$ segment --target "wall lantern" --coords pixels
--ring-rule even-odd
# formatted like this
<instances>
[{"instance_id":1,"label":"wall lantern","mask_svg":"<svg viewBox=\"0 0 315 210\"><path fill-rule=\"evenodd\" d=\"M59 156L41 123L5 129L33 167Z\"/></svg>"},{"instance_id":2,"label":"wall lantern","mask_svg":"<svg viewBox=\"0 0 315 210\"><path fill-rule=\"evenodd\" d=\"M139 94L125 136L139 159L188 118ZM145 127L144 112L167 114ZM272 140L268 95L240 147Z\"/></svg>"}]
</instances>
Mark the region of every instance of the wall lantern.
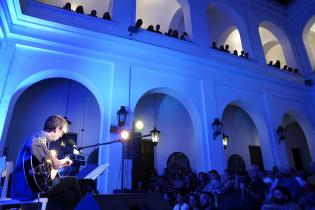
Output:
<instances>
[{"instance_id":1,"label":"wall lantern","mask_svg":"<svg viewBox=\"0 0 315 210\"><path fill-rule=\"evenodd\" d=\"M280 142L286 139L286 135L285 130L282 126L279 126L277 130L276 130L278 138L279 144L282 143Z\"/></svg>"},{"instance_id":2,"label":"wall lantern","mask_svg":"<svg viewBox=\"0 0 315 210\"><path fill-rule=\"evenodd\" d=\"M223 143L222 141L224 149L227 149L228 143L228 139L229 137L223 133Z\"/></svg>"},{"instance_id":3,"label":"wall lantern","mask_svg":"<svg viewBox=\"0 0 315 210\"><path fill-rule=\"evenodd\" d=\"M157 145L159 141L160 135L160 131L155 128L157 127L154 127L154 129L150 131L151 136L152 140L152 142L155 144L153 145Z\"/></svg>"},{"instance_id":4,"label":"wall lantern","mask_svg":"<svg viewBox=\"0 0 315 210\"><path fill-rule=\"evenodd\" d=\"M117 112L117 118L118 126L121 127L125 125L126 120L128 113L125 107L126 106L121 106L119 110Z\"/></svg>"},{"instance_id":5,"label":"wall lantern","mask_svg":"<svg viewBox=\"0 0 315 210\"><path fill-rule=\"evenodd\" d=\"M212 124L213 132L213 138L216 139L216 137L222 133L222 124L218 118L215 118Z\"/></svg>"}]
</instances>

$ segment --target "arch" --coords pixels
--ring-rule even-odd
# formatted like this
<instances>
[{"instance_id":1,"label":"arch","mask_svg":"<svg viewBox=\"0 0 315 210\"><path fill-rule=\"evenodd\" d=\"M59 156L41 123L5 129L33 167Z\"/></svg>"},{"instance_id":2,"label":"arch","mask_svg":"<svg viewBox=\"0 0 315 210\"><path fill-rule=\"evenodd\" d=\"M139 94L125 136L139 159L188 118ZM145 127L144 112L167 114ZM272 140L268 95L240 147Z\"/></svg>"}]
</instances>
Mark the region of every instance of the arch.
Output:
<instances>
[{"instance_id":1,"label":"arch","mask_svg":"<svg viewBox=\"0 0 315 210\"><path fill-rule=\"evenodd\" d=\"M312 159L313 160L315 159L315 155L314 151L315 147L315 142L313 141L315 134L314 129L307 117L302 113L296 110L289 109L284 112L283 111L282 118L280 124L281 125L286 126L294 121L296 121L302 130L305 136L307 145ZM284 118L287 116L289 116L289 118Z\"/></svg>"},{"instance_id":2,"label":"arch","mask_svg":"<svg viewBox=\"0 0 315 210\"><path fill-rule=\"evenodd\" d=\"M138 97L134 100L138 102L141 98L147 95L157 93L164 94L172 97L182 105L183 107L187 112L192 122L192 126L193 138L195 139L196 143L196 149L195 154L198 154L200 158L196 161L195 166L198 170L203 171L207 168L209 168L210 160L209 152L207 148L209 148L208 141L203 141L202 125L201 122L200 115L197 109L190 99L186 97L175 90L171 88L163 87L157 87L152 89L144 91L138 95ZM135 110L136 103L130 109Z\"/></svg>"},{"instance_id":3,"label":"arch","mask_svg":"<svg viewBox=\"0 0 315 210\"><path fill-rule=\"evenodd\" d=\"M191 38L192 36L190 10L189 4L187 0L164 0L156 1L136 0L136 19L143 19L143 28L147 28L150 24L154 26L158 24L161 26L161 32L163 33L168 31L169 27L176 23L184 22L184 30L188 33ZM181 18L181 14L182 16L184 18Z\"/></svg>"},{"instance_id":4,"label":"arch","mask_svg":"<svg viewBox=\"0 0 315 210\"><path fill-rule=\"evenodd\" d=\"M315 15L313 15L307 22L303 30L302 37L308 56L313 72L315 69L315 30Z\"/></svg>"},{"instance_id":5,"label":"arch","mask_svg":"<svg viewBox=\"0 0 315 210\"><path fill-rule=\"evenodd\" d=\"M245 160L246 164L246 168L250 168L250 167L254 160L256 164L261 166L261 168L265 168L262 160L262 156L256 156L259 158L255 160L252 159L251 154L249 148L251 146L260 147L261 143L260 144L261 140L259 139L257 127L256 127L255 123L245 110L234 104L230 104L225 107L222 117L222 121L223 133L229 136L229 141L228 146L224 153L226 158L236 153L241 155Z\"/></svg>"},{"instance_id":6,"label":"arch","mask_svg":"<svg viewBox=\"0 0 315 210\"><path fill-rule=\"evenodd\" d=\"M180 33L178 34L182 34L185 30L184 21L184 16L183 12L181 8L179 8L175 13L172 18L170 23L169 28L171 28L178 31Z\"/></svg>"},{"instance_id":7,"label":"arch","mask_svg":"<svg viewBox=\"0 0 315 210\"><path fill-rule=\"evenodd\" d=\"M250 44L247 31L246 25L244 21L240 15L233 9L228 6L223 4L219 2L213 2L208 5L207 10L208 23L209 33L209 37L212 42L217 42L218 45L223 45L230 34L236 29L237 29L240 35L240 41L239 45L244 49L250 50ZM233 50L235 49L230 49Z\"/></svg>"},{"instance_id":8,"label":"arch","mask_svg":"<svg viewBox=\"0 0 315 210\"><path fill-rule=\"evenodd\" d=\"M273 61L278 60L282 60L281 64L282 63L294 68L297 68L297 63L289 40L287 37L286 33L273 23L269 21L262 21L259 25L259 32L266 59L266 63L268 63L267 57L268 55L266 50L266 46L270 46L269 42L276 42L279 44L276 44L273 48L269 49L268 54L269 52L269 57L271 52L273 57L278 57Z\"/></svg>"},{"instance_id":9,"label":"arch","mask_svg":"<svg viewBox=\"0 0 315 210\"><path fill-rule=\"evenodd\" d=\"M13 109L16 102L22 93L29 87L38 82L46 79L55 78L61 78L70 79L75 81L81 84L89 90L93 94L96 99L100 111L100 115L103 116L104 110L103 102L101 96L99 92L92 82L85 77L75 72L71 71L64 70L58 69L50 69L48 70L44 70L31 75L20 82L15 89L10 97L10 101L8 106L8 110L5 118L6 118L3 130L1 139L7 135L8 129L12 115ZM0 146L1 152L4 146L4 142L2 140ZM102 128L99 135L102 136ZM103 120L101 116L101 126Z\"/></svg>"},{"instance_id":10,"label":"arch","mask_svg":"<svg viewBox=\"0 0 315 210\"><path fill-rule=\"evenodd\" d=\"M227 101L222 107L224 111L227 106L232 105L236 106L242 109L250 117L254 124L257 130L258 137L261 148L262 153L263 155L263 159L264 167L267 168L272 168L272 166L279 163L279 158L275 155L275 151L270 140L268 139L271 139L268 127L265 121L264 120L264 116L262 116L262 112L258 110L257 109L255 105L240 99L234 99ZM223 110L221 114L221 120L223 116Z\"/></svg>"}]
</instances>

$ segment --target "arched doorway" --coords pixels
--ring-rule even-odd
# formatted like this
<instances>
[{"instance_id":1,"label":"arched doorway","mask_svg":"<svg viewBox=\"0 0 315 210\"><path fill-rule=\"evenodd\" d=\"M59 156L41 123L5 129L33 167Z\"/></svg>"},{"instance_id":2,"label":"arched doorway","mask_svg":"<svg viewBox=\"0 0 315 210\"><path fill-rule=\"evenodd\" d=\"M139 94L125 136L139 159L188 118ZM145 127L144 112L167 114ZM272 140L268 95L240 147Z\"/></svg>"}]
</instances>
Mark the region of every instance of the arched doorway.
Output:
<instances>
[{"instance_id":1,"label":"arched doorway","mask_svg":"<svg viewBox=\"0 0 315 210\"><path fill-rule=\"evenodd\" d=\"M257 129L255 124L249 115L241 108L237 106L233 105L228 105L224 110L222 118L222 122L223 132L230 137L229 138L227 149L226 148L225 153L226 161L232 154L238 154L245 162L246 168L249 169L250 165L255 164L259 165L263 170L264 166L260 146L260 142Z\"/></svg>"},{"instance_id":2,"label":"arched doorway","mask_svg":"<svg viewBox=\"0 0 315 210\"><path fill-rule=\"evenodd\" d=\"M207 10L208 24L210 39L212 42L216 42L217 46L225 45L229 45L229 50L231 54L235 50L237 50L239 55L242 50L243 50L243 46L241 38L241 34L239 28L239 27L243 25L242 21L237 13L236 13L231 9L223 5L219 4L214 4L209 6Z\"/></svg>"},{"instance_id":3,"label":"arched doorway","mask_svg":"<svg viewBox=\"0 0 315 210\"><path fill-rule=\"evenodd\" d=\"M154 147L154 167L158 172L161 175L167 166L167 160L170 154L177 152L183 153L188 157L192 167L194 169L195 165L195 161L197 161L195 153L195 144L192 121L185 107L177 100L173 97L169 95L161 93L148 93L140 98L135 108L134 116L134 120L141 120L144 122L145 126L142 133L149 133L155 125L161 132L160 137L160 141L156 147Z\"/></svg>"},{"instance_id":4,"label":"arched doorway","mask_svg":"<svg viewBox=\"0 0 315 210\"><path fill-rule=\"evenodd\" d=\"M294 117L289 114L285 114L283 118L283 125L285 129L285 140L283 141L285 145L286 153L287 151L289 165L293 167L297 170L304 169L304 170L308 170L309 169L309 165L312 161L310 152L306 139L304 132L302 128L298 122L296 121Z\"/></svg>"},{"instance_id":5,"label":"arched doorway","mask_svg":"<svg viewBox=\"0 0 315 210\"><path fill-rule=\"evenodd\" d=\"M259 27L259 32L263 48L265 56L266 62L266 63L270 63L268 62L273 61L273 63L278 60L280 61L281 67L282 67L287 64L283 50L283 49L277 37L269 30L264 27Z\"/></svg>"},{"instance_id":6,"label":"arched doorway","mask_svg":"<svg viewBox=\"0 0 315 210\"><path fill-rule=\"evenodd\" d=\"M303 32L303 40L307 51L308 57L310 61L313 71L315 70L315 16L313 16L308 22L305 26Z\"/></svg>"},{"instance_id":7,"label":"arched doorway","mask_svg":"<svg viewBox=\"0 0 315 210\"><path fill-rule=\"evenodd\" d=\"M9 124L7 134L5 138L5 148L8 153L8 160L16 161L17 156L20 148L26 139L30 137L35 131L41 130L47 117L52 114L60 114L67 117L71 122L70 131L76 139L75 140L78 146L88 145L98 143L100 130L100 110L97 102L93 94L83 85L73 80L60 78L54 78L42 80L28 87L11 106L13 105L11 119L7 120ZM93 149L88 149L83 152L88 155Z\"/></svg>"},{"instance_id":8,"label":"arched doorway","mask_svg":"<svg viewBox=\"0 0 315 210\"><path fill-rule=\"evenodd\" d=\"M189 23L188 18L190 19L188 3L186 1L168 0L151 1L141 0L136 0L136 19L142 19L143 23L142 28L147 29L151 25L155 27L158 23L160 26L160 31L163 33L167 32L169 28L176 30L181 34L185 31L192 37L192 33L191 28L187 24Z\"/></svg>"}]
</instances>

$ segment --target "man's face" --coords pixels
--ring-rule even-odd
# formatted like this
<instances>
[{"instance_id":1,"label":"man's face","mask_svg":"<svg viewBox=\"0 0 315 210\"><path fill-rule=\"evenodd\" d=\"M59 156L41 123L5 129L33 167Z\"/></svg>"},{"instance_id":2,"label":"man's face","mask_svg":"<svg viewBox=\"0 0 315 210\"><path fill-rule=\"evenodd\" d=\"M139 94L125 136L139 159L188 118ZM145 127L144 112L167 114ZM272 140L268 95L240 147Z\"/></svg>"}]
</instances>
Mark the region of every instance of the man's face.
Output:
<instances>
[{"instance_id":1,"label":"man's face","mask_svg":"<svg viewBox=\"0 0 315 210\"><path fill-rule=\"evenodd\" d=\"M285 202L285 197L282 191L280 190L274 190L272 195L272 199L275 203L282 204Z\"/></svg>"},{"instance_id":2,"label":"man's face","mask_svg":"<svg viewBox=\"0 0 315 210\"><path fill-rule=\"evenodd\" d=\"M65 134L68 132L68 127L69 126L65 125L61 128L59 127L55 129L55 132L54 130L52 137L51 135L51 140L54 141L56 141L60 138Z\"/></svg>"}]
</instances>

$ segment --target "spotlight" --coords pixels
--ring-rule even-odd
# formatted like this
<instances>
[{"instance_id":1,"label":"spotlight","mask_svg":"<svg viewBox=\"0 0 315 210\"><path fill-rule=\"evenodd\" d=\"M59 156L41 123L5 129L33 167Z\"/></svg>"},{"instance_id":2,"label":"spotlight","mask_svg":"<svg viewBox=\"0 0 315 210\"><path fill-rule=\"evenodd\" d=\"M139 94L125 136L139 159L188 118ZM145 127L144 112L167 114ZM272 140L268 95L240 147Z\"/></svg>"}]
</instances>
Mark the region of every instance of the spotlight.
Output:
<instances>
[{"instance_id":1,"label":"spotlight","mask_svg":"<svg viewBox=\"0 0 315 210\"><path fill-rule=\"evenodd\" d=\"M122 139L123 140L127 140L128 139L130 134L129 133L127 130L122 130L120 134L120 136Z\"/></svg>"},{"instance_id":2,"label":"spotlight","mask_svg":"<svg viewBox=\"0 0 315 210\"><path fill-rule=\"evenodd\" d=\"M137 120L135 123L135 129L139 131L143 129L144 125L144 124L141 120Z\"/></svg>"}]
</instances>

